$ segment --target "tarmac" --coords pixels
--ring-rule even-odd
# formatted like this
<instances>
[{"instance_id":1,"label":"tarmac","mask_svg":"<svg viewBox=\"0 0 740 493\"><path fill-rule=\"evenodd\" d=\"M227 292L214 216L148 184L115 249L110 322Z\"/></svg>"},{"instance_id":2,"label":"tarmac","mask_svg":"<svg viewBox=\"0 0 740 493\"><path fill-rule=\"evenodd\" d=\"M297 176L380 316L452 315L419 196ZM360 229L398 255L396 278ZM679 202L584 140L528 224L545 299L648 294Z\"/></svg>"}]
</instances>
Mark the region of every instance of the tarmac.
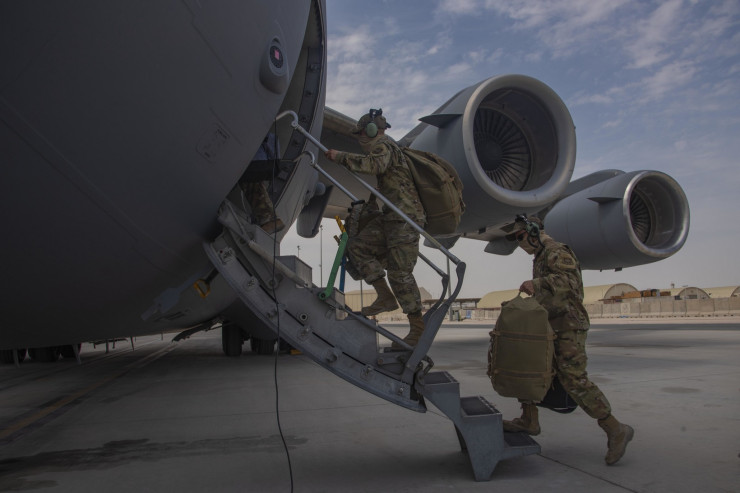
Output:
<instances>
[{"instance_id":1,"label":"tarmac","mask_svg":"<svg viewBox=\"0 0 740 493\"><path fill-rule=\"evenodd\" d=\"M616 418L635 427L636 434L623 459L614 466L605 466L606 435L581 409L567 415L541 410L540 454L499 462L489 482L475 482L467 456L461 451L452 423L431 405L426 413L415 413L368 394L323 369L303 355L260 356L247 351L238 359L223 356L219 331L200 333L183 342L169 343L173 335L143 337L111 346L83 344L81 366L75 360L0 366L0 491L104 491L108 493L137 491L360 492L514 492L527 491L570 492L739 492L740 484L740 322L736 318L700 320L595 320L588 339L589 374L609 398ZM508 419L520 413L516 400L496 396L485 373L490 323L463 322L443 324L430 353L437 370L447 370L460 382L462 395L485 395ZM396 333L405 333L404 325L388 325Z\"/></svg>"}]
</instances>

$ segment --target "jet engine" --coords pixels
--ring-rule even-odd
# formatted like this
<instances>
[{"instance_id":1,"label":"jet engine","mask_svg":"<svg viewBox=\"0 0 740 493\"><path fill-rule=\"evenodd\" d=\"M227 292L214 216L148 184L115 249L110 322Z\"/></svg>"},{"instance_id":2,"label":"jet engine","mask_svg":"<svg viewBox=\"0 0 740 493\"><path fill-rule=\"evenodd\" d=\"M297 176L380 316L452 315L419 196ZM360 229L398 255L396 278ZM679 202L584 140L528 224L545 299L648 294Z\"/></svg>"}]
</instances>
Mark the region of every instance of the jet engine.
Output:
<instances>
[{"instance_id":1,"label":"jet engine","mask_svg":"<svg viewBox=\"0 0 740 493\"><path fill-rule=\"evenodd\" d=\"M576 150L575 131L571 116L564 103L552 89L538 80L522 75L505 75L493 77L461 91L431 115L421 118L422 124L414 129L401 143L410 142L410 147L435 153L450 161L456 168L464 185L464 198L467 208L458 230L474 237L487 239L486 227L492 233L516 214L537 211L557 200L564 193L573 172Z\"/></svg>"},{"instance_id":2,"label":"jet engine","mask_svg":"<svg viewBox=\"0 0 740 493\"><path fill-rule=\"evenodd\" d=\"M682 247L688 235L689 227L689 206L686 196L678 183L668 175L657 171L637 171L625 173L613 171L614 176L577 192L558 202L545 216L545 231L559 241L568 244L575 252L583 269L617 269L654 262L669 257Z\"/></svg>"}]
</instances>

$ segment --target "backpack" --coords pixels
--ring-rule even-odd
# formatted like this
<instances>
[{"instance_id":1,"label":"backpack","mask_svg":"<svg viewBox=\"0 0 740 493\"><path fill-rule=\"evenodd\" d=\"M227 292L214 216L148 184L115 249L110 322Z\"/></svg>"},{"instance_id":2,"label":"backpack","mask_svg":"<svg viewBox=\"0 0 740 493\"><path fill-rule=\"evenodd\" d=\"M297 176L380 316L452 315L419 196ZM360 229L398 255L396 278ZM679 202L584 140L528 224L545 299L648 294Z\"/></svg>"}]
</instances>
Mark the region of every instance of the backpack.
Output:
<instances>
[{"instance_id":1,"label":"backpack","mask_svg":"<svg viewBox=\"0 0 740 493\"><path fill-rule=\"evenodd\" d=\"M465 210L465 206L462 196L463 185L454 167L444 159L432 153L405 147L401 149L416 186L423 207L426 213L426 224L424 228L429 234L436 235L450 234L454 233L460 223L460 219Z\"/></svg>"},{"instance_id":2,"label":"backpack","mask_svg":"<svg viewBox=\"0 0 740 493\"><path fill-rule=\"evenodd\" d=\"M488 373L494 389L499 395L537 402L542 401L550 388L554 373L553 366L555 334L549 323L547 310L533 298L524 298L518 296L502 305L501 313L491 334L488 356Z\"/></svg>"},{"instance_id":3,"label":"backpack","mask_svg":"<svg viewBox=\"0 0 740 493\"><path fill-rule=\"evenodd\" d=\"M552 385L544 397L541 402L536 403L537 406L546 408L562 414L566 414L575 410L578 406L578 405L562 386L557 376L555 376L552 381Z\"/></svg>"}]
</instances>

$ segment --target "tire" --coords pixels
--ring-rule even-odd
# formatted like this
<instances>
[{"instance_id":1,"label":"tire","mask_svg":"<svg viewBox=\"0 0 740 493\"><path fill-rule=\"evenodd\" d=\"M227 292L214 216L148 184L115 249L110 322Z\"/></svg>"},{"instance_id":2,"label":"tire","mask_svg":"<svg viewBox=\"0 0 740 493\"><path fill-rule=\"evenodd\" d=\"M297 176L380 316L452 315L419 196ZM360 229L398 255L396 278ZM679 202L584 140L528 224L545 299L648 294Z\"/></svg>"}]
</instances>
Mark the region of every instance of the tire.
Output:
<instances>
[{"instance_id":1,"label":"tire","mask_svg":"<svg viewBox=\"0 0 740 493\"><path fill-rule=\"evenodd\" d=\"M242 353L242 345L244 341L243 335L241 330L239 327L230 324L222 326L222 348L225 355L232 357L239 357Z\"/></svg>"},{"instance_id":2,"label":"tire","mask_svg":"<svg viewBox=\"0 0 740 493\"><path fill-rule=\"evenodd\" d=\"M276 339L268 339L268 340L251 337L250 342L252 351L258 354L263 355L270 355L274 353Z\"/></svg>"}]
</instances>

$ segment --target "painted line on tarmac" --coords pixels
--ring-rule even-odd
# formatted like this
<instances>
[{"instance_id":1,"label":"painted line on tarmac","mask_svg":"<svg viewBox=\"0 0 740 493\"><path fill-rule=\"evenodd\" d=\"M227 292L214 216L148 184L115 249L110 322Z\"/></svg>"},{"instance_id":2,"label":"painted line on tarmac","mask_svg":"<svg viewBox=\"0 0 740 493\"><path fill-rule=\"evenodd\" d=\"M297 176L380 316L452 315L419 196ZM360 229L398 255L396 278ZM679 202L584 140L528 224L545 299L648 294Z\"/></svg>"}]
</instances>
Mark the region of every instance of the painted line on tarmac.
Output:
<instances>
[{"instance_id":1,"label":"painted line on tarmac","mask_svg":"<svg viewBox=\"0 0 740 493\"><path fill-rule=\"evenodd\" d=\"M172 344L129 364L122 369L69 396L63 398L35 412L31 415L20 419L0 431L0 445L16 440L26 433L42 426L67 411L70 405L80 402L82 398L93 391L133 370L140 369L164 356L178 346Z\"/></svg>"}]
</instances>

